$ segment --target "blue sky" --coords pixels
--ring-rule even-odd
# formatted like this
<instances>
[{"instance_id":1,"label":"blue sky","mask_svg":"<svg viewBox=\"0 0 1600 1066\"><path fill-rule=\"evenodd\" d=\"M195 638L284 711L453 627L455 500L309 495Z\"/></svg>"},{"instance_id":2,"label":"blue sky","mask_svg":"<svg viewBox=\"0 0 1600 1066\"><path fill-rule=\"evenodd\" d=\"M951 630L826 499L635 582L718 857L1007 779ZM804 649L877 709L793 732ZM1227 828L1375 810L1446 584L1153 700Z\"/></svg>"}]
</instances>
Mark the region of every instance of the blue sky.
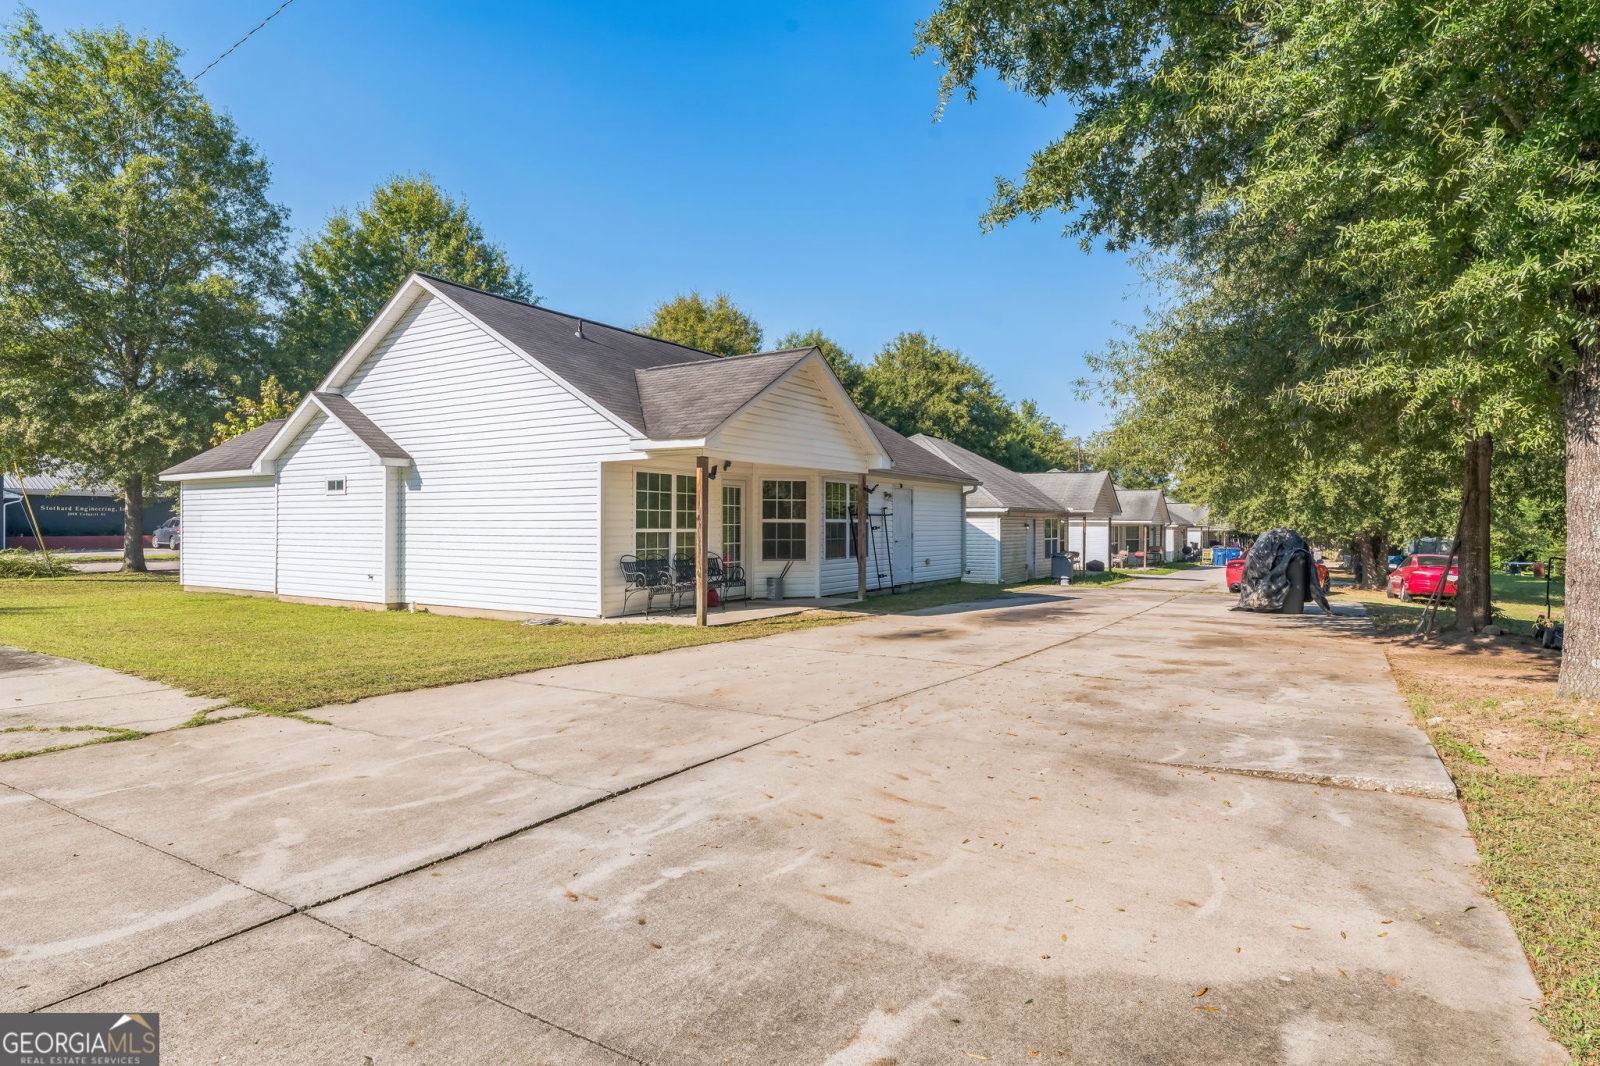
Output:
<instances>
[{"instance_id":1,"label":"blue sky","mask_svg":"<svg viewBox=\"0 0 1600 1066\"><path fill-rule=\"evenodd\" d=\"M985 366L1012 400L1031 396L1075 433L1100 427L1104 411L1074 396L1084 357L1144 315L1134 272L1119 255L1082 252L1054 218L981 235L977 220L999 174L1017 175L1031 152L1064 129L1064 112L992 88L974 105L958 102L935 124L938 70L930 57L911 57L913 26L934 0L905 3L532 3L299 0L198 83L272 162L275 194L300 232L315 231L334 208L358 203L389 174L426 171L469 204L483 226L527 272L548 306L631 327L663 299L692 289L727 292L776 339L787 330L819 327L864 359L900 330L924 330ZM196 72L274 8L278 1L56 0L36 8L51 30L113 22L166 35L187 51L186 68Z\"/></svg>"}]
</instances>

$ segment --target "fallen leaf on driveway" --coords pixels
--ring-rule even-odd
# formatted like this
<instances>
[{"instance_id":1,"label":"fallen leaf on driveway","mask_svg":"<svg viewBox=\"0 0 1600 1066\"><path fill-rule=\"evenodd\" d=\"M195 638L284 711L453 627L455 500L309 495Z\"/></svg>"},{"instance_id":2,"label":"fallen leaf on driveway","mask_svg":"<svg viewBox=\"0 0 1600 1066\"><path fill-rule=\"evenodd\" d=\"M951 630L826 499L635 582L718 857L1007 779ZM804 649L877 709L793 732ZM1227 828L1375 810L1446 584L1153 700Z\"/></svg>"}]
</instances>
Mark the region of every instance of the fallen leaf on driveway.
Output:
<instances>
[{"instance_id":1,"label":"fallen leaf on driveway","mask_svg":"<svg viewBox=\"0 0 1600 1066\"><path fill-rule=\"evenodd\" d=\"M1386 924L1392 924L1393 920L1391 919L1385 919L1387 920L1382 920L1380 924L1388 925Z\"/></svg>"},{"instance_id":2,"label":"fallen leaf on driveway","mask_svg":"<svg viewBox=\"0 0 1600 1066\"><path fill-rule=\"evenodd\" d=\"M1347 934L1344 930L1340 932L1341 939L1347 939Z\"/></svg>"},{"instance_id":3,"label":"fallen leaf on driveway","mask_svg":"<svg viewBox=\"0 0 1600 1066\"><path fill-rule=\"evenodd\" d=\"M963 1054L970 1058L978 1060L988 1061L988 1057L986 1056L968 1051L963 1051Z\"/></svg>"},{"instance_id":4,"label":"fallen leaf on driveway","mask_svg":"<svg viewBox=\"0 0 1600 1066\"><path fill-rule=\"evenodd\" d=\"M1336 967L1337 972L1343 977L1348 978L1348 975L1341 969Z\"/></svg>"},{"instance_id":5,"label":"fallen leaf on driveway","mask_svg":"<svg viewBox=\"0 0 1600 1066\"><path fill-rule=\"evenodd\" d=\"M1307 930L1310 928L1305 926L1299 925L1292 925L1292 928L1303 930Z\"/></svg>"},{"instance_id":6,"label":"fallen leaf on driveway","mask_svg":"<svg viewBox=\"0 0 1600 1066\"><path fill-rule=\"evenodd\" d=\"M1196 998L1203 997L1208 991L1208 986L1203 986L1194 994Z\"/></svg>"},{"instance_id":7,"label":"fallen leaf on driveway","mask_svg":"<svg viewBox=\"0 0 1600 1066\"><path fill-rule=\"evenodd\" d=\"M1198 1011L1218 1011L1222 1008L1214 1006L1196 1006L1194 1009Z\"/></svg>"},{"instance_id":8,"label":"fallen leaf on driveway","mask_svg":"<svg viewBox=\"0 0 1600 1066\"><path fill-rule=\"evenodd\" d=\"M1463 909L1463 913L1476 909L1476 905L1469 905Z\"/></svg>"}]
</instances>

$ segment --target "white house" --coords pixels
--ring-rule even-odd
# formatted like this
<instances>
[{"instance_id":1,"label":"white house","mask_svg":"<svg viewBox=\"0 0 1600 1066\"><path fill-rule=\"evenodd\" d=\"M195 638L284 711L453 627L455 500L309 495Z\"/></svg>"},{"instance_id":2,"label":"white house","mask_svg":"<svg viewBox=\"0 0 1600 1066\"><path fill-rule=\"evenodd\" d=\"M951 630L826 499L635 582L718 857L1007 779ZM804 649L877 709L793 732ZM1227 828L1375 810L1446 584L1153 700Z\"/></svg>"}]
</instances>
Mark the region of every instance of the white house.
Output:
<instances>
[{"instance_id":1,"label":"white house","mask_svg":"<svg viewBox=\"0 0 1600 1066\"><path fill-rule=\"evenodd\" d=\"M1115 490L1122 509L1110 528L1113 559L1121 559L1120 565L1137 565L1140 560L1147 558L1152 561L1166 557L1164 546L1165 533L1172 520L1167 508L1165 494L1160 490L1133 490L1118 486Z\"/></svg>"},{"instance_id":2,"label":"white house","mask_svg":"<svg viewBox=\"0 0 1600 1066\"><path fill-rule=\"evenodd\" d=\"M1185 547L1205 548L1223 543L1230 528L1227 521L1213 518L1208 505L1200 504L1186 504L1167 498L1166 503L1171 522L1167 529L1165 546L1167 558L1171 559Z\"/></svg>"},{"instance_id":3,"label":"white house","mask_svg":"<svg viewBox=\"0 0 1600 1066\"><path fill-rule=\"evenodd\" d=\"M1066 550L1077 554L1081 566L1094 560L1109 566L1111 558L1111 524L1122 510L1117 490L1108 471L1074 472L1054 470L1040 473L1028 473L1021 476L1056 502L1067 513Z\"/></svg>"},{"instance_id":4,"label":"white house","mask_svg":"<svg viewBox=\"0 0 1600 1066\"><path fill-rule=\"evenodd\" d=\"M613 616L624 611L623 557L696 553L696 460L709 460L708 548L745 569L753 595L787 566L786 595L805 597L858 591L858 549L868 557L867 587L957 579L962 571L963 494L976 479L860 413L814 347L725 358L413 273L317 389L286 420L261 427L163 472L162 479L180 483L184 538L180 577L186 588L255 593L308 602L503 615ZM868 545L858 545L852 522L863 485L873 526Z\"/></svg>"},{"instance_id":5,"label":"white house","mask_svg":"<svg viewBox=\"0 0 1600 1066\"><path fill-rule=\"evenodd\" d=\"M909 439L967 474L977 485L966 498L965 580L975 583L1006 583L1049 575L1051 556L1064 551L1067 514L1063 507L1024 476L952 443L922 433Z\"/></svg>"}]
</instances>

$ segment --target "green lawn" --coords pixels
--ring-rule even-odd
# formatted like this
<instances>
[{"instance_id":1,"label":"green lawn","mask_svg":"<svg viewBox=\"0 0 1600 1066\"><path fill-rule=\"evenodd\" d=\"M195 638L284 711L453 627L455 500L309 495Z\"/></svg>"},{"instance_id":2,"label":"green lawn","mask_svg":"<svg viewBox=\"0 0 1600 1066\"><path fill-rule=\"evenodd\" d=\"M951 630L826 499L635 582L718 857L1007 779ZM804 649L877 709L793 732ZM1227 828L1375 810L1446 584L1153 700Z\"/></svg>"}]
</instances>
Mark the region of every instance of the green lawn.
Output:
<instances>
[{"instance_id":1,"label":"green lawn","mask_svg":"<svg viewBox=\"0 0 1600 1066\"><path fill-rule=\"evenodd\" d=\"M227 699L239 707L277 713L294 712L386 693L513 674L561 665L755 637L838 621L845 616L780 618L702 629L680 625L572 625L531 627L504 621L302 605L263 598L183 592L173 574L128 575L106 574L27 580L0 580L0 644L84 661L165 683L195 694Z\"/></svg>"},{"instance_id":2,"label":"green lawn","mask_svg":"<svg viewBox=\"0 0 1600 1066\"><path fill-rule=\"evenodd\" d=\"M54 579L0 580L0 644L85 661L160 682L251 710L286 713L393 692L507 675L563 665L755 637L846 620L849 614L777 618L702 629L680 625L572 625L531 627L504 621L291 604L267 598L183 592L172 573L140 575L76 574ZM1035 581L1006 586L953 583L871 597L863 609L870 614L897 613L981 599L1040 583ZM1112 584L1129 579L1123 571L1080 576L1080 584Z\"/></svg>"},{"instance_id":3,"label":"green lawn","mask_svg":"<svg viewBox=\"0 0 1600 1066\"><path fill-rule=\"evenodd\" d=\"M1484 887L1510 919L1546 998L1539 1017L1581 1065L1600 1066L1600 702L1558 699L1553 692L1559 657L1512 638L1481 646L1389 641L1389 658L1400 687L1460 789L1460 801L1477 844ZM1386 614L1399 610L1395 605L1376 609Z\"/></svg>"},{"instance_id":4,"label":"green lawn","mask_svg":"<svg viewBox=\"0 0 1600 1066\"><path fill-rule=\"evenodd\" d=\"M1545 581L1531 576L1497 573L1491 576L1492 600L1498 622L1510 630L1526 634L1531 632L1534 620L1545 612ZM1382 633L1408 631L1427 607L1424 601L1403 602L1397 599L1388 599L1384 591L1360 590L1335 584L1336 598L1369 603L1374 623ZM1559 620L1564 600L1564 582L1558 578L1551 583L1550 594L1552 609ZM1435 628L1449 625L1454 619L1454 610L1442 603Z\"/></svg>"}]
</instances>

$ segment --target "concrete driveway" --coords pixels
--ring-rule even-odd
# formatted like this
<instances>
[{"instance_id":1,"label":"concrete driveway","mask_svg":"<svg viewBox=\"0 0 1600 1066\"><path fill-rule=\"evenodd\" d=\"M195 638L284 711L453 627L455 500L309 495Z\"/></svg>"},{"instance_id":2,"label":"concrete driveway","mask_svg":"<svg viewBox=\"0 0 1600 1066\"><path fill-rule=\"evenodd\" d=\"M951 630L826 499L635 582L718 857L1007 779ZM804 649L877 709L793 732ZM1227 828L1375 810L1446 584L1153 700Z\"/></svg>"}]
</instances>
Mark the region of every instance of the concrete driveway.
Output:
<instances>
[{"instance_id":1,"label":"concrete driveway","mask_svg":"<svg viewBox=\"0 0 1600 1066\"><path fill-rule=\"evenodd\" d=\"M1477 890L1473 844L1443 769L1409 714L1361 618L1241 616L1206 573L1106 589L1065 590L370 700L320 711L332 725L255 717L0 764L0 1009L160 1011L168 1062L769 1063L1555 1063L1565 1058L1531 1017L1539 994L1506 920Z\"/></svg>"}]
</instances>

